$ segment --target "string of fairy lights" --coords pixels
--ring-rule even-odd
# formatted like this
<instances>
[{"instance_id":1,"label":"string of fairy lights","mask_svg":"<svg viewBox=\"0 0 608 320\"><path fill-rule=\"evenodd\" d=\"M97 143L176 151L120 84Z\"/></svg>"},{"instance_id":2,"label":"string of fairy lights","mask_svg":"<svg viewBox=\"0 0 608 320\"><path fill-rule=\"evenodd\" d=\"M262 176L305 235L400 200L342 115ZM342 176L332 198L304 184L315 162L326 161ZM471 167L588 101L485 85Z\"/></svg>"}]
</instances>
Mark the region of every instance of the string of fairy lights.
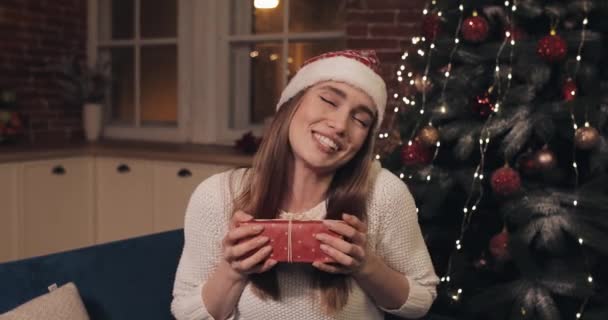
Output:
<instances>
[{"instance_id":1,"label":"string of fairy lights","mask_svg":"<svg viewBox=\"0 0 608 320\"><path fill-rule=\"evenodd\" d=\"M588 15L589 10L587 2L582 2L583 6L583 16L580 40L577 50L575 68L575 70L572 76L575 80L579 70L582 58L581 54L586 40L587 27L589 22ZM584 249L584 241L582 237L578 237L578 242L581 247L581 251L584 257L584 263L588 274L587 277L587 281L590 286L593 286L593 277L589 271L591 269L589 263L587 256ZM572 145L572 156L573 162L572 164L575 177L574 186L574 193L576 194L579 184L579 174L576 156L576 147L574 143ZM590 299L591 295L584 298L576 314L576 319L581 319L584 313L586 307ZM575 136L578 128L575 114L572 106L570 109L570 115L573 125L573 136ZM589 128L588 113L588 105L585 105L585 126ZM575 198L573 201L574 210L576 210L579 201ZM577 94L576 89L569 93L575 98Z\"/></svg>"},{"instance_id":2,"label":"string of fairy lights","mask_svg":"<svg viewBox=\"0 0 608 320\"><path fill-rule=\"evenodd\" d=\"M463 217L459 236L455 243L455 247L450 256L446 273L441 279L441 282L449 283L451 279L450 275L452 272L452 263L456 253L463 249L463 238L471 222L473 215L482 199L484 194L484 190L482 182L484 178L485 163L485 159L488 147L491 141L490 136L491 135L487 128L488 124L492 122L493 116L500 111L500 107L511 87L513 58L516 41L515 37L511 30L506 30L503 40L496 54L494 71L494 80L489 90L489 94L495 89L497 98L493 110L485 121L481 130L479 142L480 154L480 161L474 173L471 187L463 208ZM510 44L509 62L508 64L507 81L504 91L502 88L500 72L501 68L500 63L500 58L507 44ZM505 0L504 4L509 15L510 22L512 23L514 13L517 9L517 3L515 0L512 4ZM463 291L462 288L458 288L450 295L453 300L458 301ZM473 193L478 189L477 195L473 201ZM509 160L505 159L506 163Z\"/></svg>"}]
</instances>

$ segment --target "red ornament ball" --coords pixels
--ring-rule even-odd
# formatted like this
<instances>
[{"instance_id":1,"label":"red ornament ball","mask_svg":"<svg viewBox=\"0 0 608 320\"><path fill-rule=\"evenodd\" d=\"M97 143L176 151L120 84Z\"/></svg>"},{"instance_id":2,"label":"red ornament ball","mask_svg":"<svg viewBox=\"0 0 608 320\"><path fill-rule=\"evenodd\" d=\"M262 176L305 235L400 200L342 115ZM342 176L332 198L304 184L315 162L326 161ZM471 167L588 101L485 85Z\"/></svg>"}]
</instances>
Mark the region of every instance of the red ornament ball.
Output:
<instances>
[{"instance_id":1,"label":"red ornament ball","mask_svg":"<svg viewBox=\"0 0 608 320\"><path fill-rule=\"evenodd\" d=\"M567 53L567 42L560 36L556 34L552 30L551 34L541 38L538 42L536 51L539 56L546 61L552 63L562 61L566 57Z\"/></svg>"},{"instance_id":2,"label":"red ornament ball","mask_svg":"<svg viewBox=\"0 0 608 320\"><path fill-rule=\"evenodd\" d=\"M432 150L426 147L420 142L418 140L414 140L409 144L405 144L402 149L402 153L401 154L403 163L407 166L422 165L430 163L432 159Z\"/></svg>"},{"instance_id":3,"label":"red ornament ball","mask_svg":"<svg viewBox=\"0 0 608 320\"><path fill-rule=\"evenodd\" d=\"M567 78L564 82L562 88L562 95L564 100L567 101L573 101L577 93L577 87L575 81L571 78Z\"/></svg>"},{"instance_id":4,"label":"red ornament ball","mask_svg":"<svg viewBox=\"0 0 608 320\"><path fill-rule=\"evenodd\" d=\"M471 17L465 19L462 25L462 35L464 39L470 42L474 43L478 43L484 41L487 37L489 33L489 26L487 20L484 18L475 14Z\"/></svg>"},{"instance_id":5,"label":"red ornament ball","mask_svg":"<svg viewBox=\"0 0 608 320\"><path fill-rule=\"evenodd\" d=\"M536 155L531 152L527 152L519 156L517 163L517 167L520 172L527 176L533 176L540 172L540 167L536 160Z\"/></svg>"},{"instance_id":6,"label":"red ornament ball","mask_svg":"<svg viewBox=\"0 0 608 320\"><path fill-rule=\"evenodd\" d=\"M498 169L492 173L491 180L491 185L494 193L501 196L508 196L513 194L519 190L521 186L521 180L518 172L507 166L502 168Z\"/></svg>"},{"instance_id":7,"label":"red ornament ball","mask_svg":"<svg viewBox=\"0 0 608 320\"><path fill-rule=\"evenodd\" d=\"M436 14L428 14L423 17L421 26L422 30L422 35L426 38L431 40L435 40L437 36L441 33L441 18Z\"/></svg>"},{"instance_id":8,"label":"red ornament ball","mask_svg":"<svg viewBox=\"0 0 608 320\"><path fill-rule=\"evenodd\" d=\"M494 99L490 93L486 92L486 93L475 97L472 103L472 111L477 115L483 118L487 118L494 110Z\"/></svg>"},{"instance_id":9,"label":"red ornament ball","mask_svg":"<svg viewBox=\"0 0 608 320\"><path fill-rule=\"evenodd\" d=\"M509 235L507 231L503 229L503 231L497 234L492 237L489 243L489 250L492 255L496 260L501 261L506 261L510 259L510 255L508 243L509 239Z\"/></svg>"}]
</instances>

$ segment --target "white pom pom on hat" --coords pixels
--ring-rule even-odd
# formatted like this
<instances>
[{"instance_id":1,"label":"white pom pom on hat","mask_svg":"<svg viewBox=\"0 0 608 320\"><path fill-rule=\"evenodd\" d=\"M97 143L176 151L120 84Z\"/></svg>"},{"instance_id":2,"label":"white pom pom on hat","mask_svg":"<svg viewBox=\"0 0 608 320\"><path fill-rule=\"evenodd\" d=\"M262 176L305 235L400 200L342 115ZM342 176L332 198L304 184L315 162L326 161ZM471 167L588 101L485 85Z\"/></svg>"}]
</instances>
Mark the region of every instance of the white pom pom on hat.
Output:
<instances>
[{"instance_id":1,"label":"white pom pom on hat","mask_svg":"<svg viewBox=\"0 0 608 320\"><path fill-rule=\"evenodd\" d=\"M283 91L277 106L277 110L287 101L301 91L317 83L325 81L337 81L347 83L367 93L376 105L378 113L378 120L376 126L377 129L382 122L387 100L387 93L386 84L378 72L379 66L379 60L374 50L343 50L345 51L328 52L312 58L306 61L290 81Z\"/></svg>"}]
</instances>

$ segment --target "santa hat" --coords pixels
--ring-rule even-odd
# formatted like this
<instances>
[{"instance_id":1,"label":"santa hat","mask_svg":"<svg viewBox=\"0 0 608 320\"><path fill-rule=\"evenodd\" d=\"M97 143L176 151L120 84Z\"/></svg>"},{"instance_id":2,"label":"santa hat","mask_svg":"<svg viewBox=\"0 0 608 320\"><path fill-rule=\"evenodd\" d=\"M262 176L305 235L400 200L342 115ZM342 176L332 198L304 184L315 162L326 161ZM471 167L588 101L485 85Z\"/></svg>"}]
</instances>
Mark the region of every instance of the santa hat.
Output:
<instances>
[{"instance_id":1,"label":"santa hat","mask_svg":"<svg viewBox=\"0 0 608 320\"><path fill-rule=\"evenodd\" d=\"M387 92L385 82L378 73L379 65L379 60L374 50L343 50L345 51L330 52L319 55L306 61L291 80L283 91L277 106L277 110L287 101L301 91L317 83L324 81L337 81L346 83L360 89L369 95L377 107L378 117L376 128L378 128L382 121L387 100Z\"/></svg>"}]
</instances>

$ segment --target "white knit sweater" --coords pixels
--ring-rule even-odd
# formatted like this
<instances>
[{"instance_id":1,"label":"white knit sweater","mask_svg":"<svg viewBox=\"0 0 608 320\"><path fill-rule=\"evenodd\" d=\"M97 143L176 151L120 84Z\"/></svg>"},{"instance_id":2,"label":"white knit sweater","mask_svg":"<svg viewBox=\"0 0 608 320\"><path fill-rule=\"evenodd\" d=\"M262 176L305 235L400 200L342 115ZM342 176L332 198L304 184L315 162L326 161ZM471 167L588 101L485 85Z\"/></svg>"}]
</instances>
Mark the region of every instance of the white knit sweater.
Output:
<instances>
[{"instance_id":1,"label":"white knit sweater","mask_svg":"<svg viewBox=\"0 0 608 320\"><path fill-rule=\"evenodd\" d=\"M310 265L281 263L276 265L282 301L261 300L253 292L250 285L246 286L231 319L282 319L308 319L312 320L331 319L383 319L385 312L408 318L417 318L425 314L435 298L438 279L435 273L418 224L415 203L405 184L388 170L383 169L378 173L368 205L368 245L392 268L403 274L409 280L410 292L407 301L398 309L388 310L378 307L354 281L347 305L338 314L331 316L324 314L314 290L310 286ZM202 297L202 287L213 270L222 254L221 241L228 229L228 222L232 213L229 171L212 176L201 183L192 194L185 216L185 244L176 274L171 310L178 320L213 319L206 310ZM310 210L296 215L303 219L322 219L325 215L325 201ZM238 188L245 169L237 169L233 183Z\"/></svg>"}]
</instances>

